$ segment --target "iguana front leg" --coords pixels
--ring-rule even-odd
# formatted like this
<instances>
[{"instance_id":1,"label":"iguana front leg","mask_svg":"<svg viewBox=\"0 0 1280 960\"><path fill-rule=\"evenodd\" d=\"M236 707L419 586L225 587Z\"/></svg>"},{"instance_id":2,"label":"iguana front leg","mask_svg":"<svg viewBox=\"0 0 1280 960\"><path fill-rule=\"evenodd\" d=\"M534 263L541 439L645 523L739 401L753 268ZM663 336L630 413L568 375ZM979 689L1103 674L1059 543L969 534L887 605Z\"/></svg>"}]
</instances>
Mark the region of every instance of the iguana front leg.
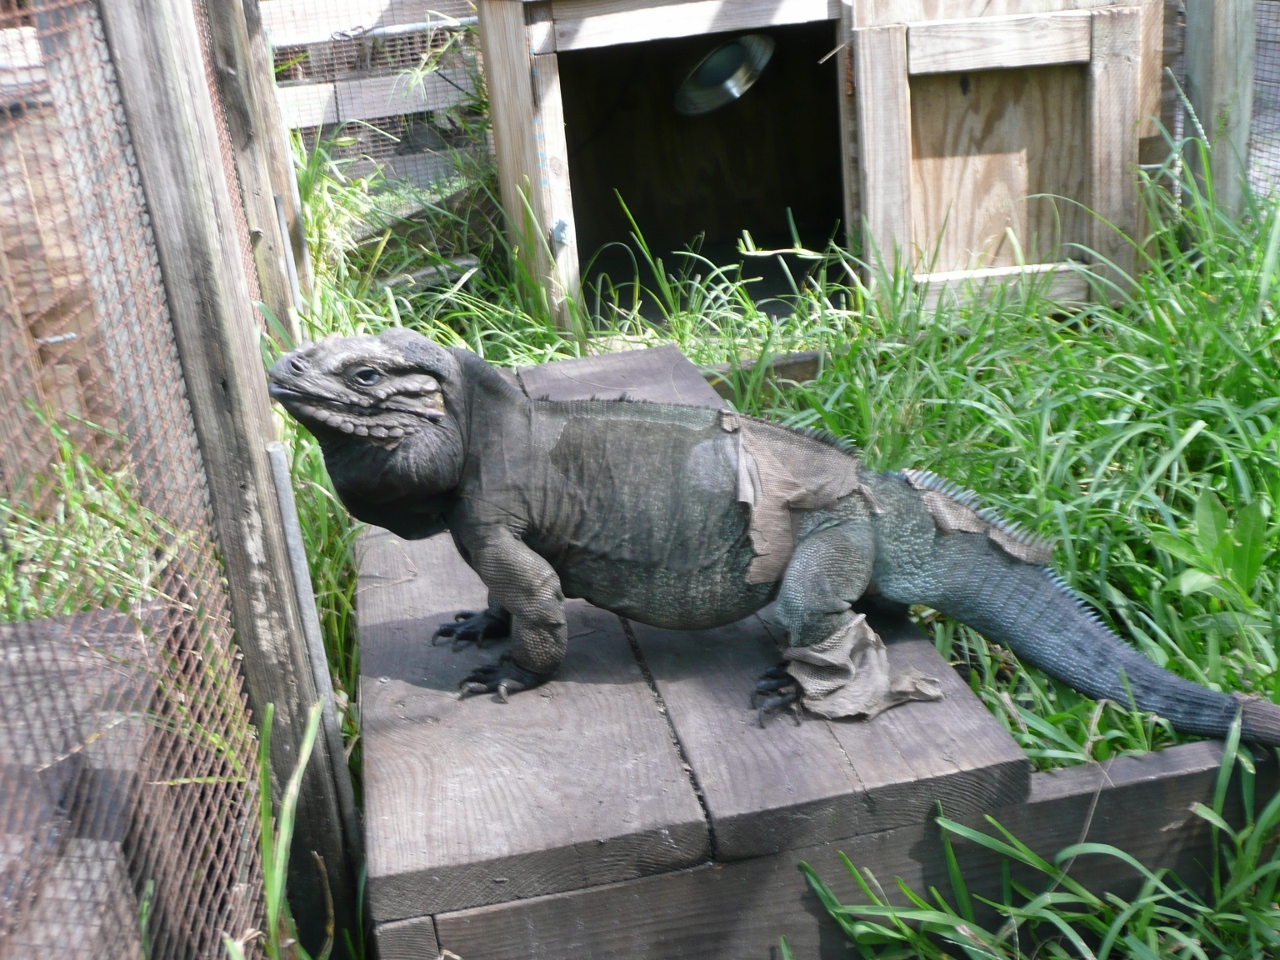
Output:
<instances>
[{"instance_id":1,"label":"iguana front leg","mask_svg":"<svg viewBox=\"0 0 1280 960\"><path fill-rule=\"evenodd\" d=\"M467 543L468 561L489 589L491 607L495 603L511 614L511 652L495 663L479 667L465 678L462 684L463 695L495 691L505 701L507 693L533 688L545 682L554 674L565 656L568 638L563 595L559 577L547 562L508 531L498 530L480 540Z\"/></svg>"},{"instance_id":2,"label":"iguana front leg","mask_svg":"<svg viewBox=\"0 0 1280 960\"><path fill-rule=\"evenodd\" d=\"M491 599L485 611L463 611L458 613L452 622L441 624L432 635L432 644L437 644L441 639L451 641L455 651L469 643L473 643L478 647L486 646L486 641L504 639L510 636L511 628L511 615L498 603Z\"/></svg>"}]
</instances>

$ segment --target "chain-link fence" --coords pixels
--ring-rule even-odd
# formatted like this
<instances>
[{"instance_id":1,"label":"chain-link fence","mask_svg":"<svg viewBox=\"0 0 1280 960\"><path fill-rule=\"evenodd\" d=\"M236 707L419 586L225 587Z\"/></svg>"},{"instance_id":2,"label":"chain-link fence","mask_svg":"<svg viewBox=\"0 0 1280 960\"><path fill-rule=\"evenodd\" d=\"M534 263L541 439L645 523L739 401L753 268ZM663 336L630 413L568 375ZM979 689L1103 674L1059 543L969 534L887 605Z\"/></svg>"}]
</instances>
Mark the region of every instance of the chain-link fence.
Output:
<instances>
[{"instance_id":1,"label":"chain-link fence","mask_svg":"<svg viewBox=\"0 0 1280 960\"><path fill-rule=\"evenodd\" d=\"M256 764L205 476L137 165L97 4L84 0L0 0L0 595L0 958L221 956L223 935L238 936L260 924ZM248 276L255 276L242 213L238 223Z\"/></svg>"},{"instance_id":2,"label":"chain-link fence","mask_svg":"<svg viewBox=\"0 0 1280 960\"><path fill-rule=\"evenodd\" d=\"M478 66L474 8L468 0L317 0L262 0L263 21L274 49L274 62L286 124L299 131L308 150L322 142L335 159L353 161L344 168L348 176L366 176L377 168L388 183L408 183L431 194L449 193L457 175L485 150L477 88Z\"/></svg>"}]
</instances>

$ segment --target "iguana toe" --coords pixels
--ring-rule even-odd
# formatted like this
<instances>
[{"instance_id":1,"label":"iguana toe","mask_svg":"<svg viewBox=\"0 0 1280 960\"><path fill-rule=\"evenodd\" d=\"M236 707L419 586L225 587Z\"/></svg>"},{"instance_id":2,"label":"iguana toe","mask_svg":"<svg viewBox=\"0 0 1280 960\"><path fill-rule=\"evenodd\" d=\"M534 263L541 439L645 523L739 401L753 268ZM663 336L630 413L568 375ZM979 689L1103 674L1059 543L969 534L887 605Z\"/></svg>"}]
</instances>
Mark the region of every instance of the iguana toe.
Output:
<instances>
[{"instance_id":1,"label":"iguana toe","mask_svg":"<svg viewBox=\"0 0 1280 960\"><path fill-rule=\"evenodd\" d=\"M785 662L767 670L756 684L751 697L751 705L758 710L758 721L761 728L765 727L768 721L784 709L789 709L797 724L801 721L798 707L800 696L799 686L792 676L788 673Z\"/></svg>"},{"instance_id":2,"label":"iguana toe","mask_svg":"<svg viewBox=\"0 0 1280 960\"><path fill-rule=\"evenodd\" d=\"M433 645L438 645L442 639L451 641L455 650L469 643L473 643L480 647L487 646L486 641L502 639L510 636L510 619L504 616L497 616L489 611L476 612L472 611L462 611L456 615L453 622L442 624L436 629L431 638Z\"/></svg>"},{"instance_id":3,"label":"iguana toe","mask_svg":"<svg viewBox=\"0 0 1280 960\"><path fill-rule=\"evenodd\" d=\"M461 697L490 692L497 694L500 702L507 703L509 694L535 688L550 679L550 675L537 674L518 665L509 653L504 655L495 663L483 665L474 669L460 682Z\"/></svg>"}]
</instances>

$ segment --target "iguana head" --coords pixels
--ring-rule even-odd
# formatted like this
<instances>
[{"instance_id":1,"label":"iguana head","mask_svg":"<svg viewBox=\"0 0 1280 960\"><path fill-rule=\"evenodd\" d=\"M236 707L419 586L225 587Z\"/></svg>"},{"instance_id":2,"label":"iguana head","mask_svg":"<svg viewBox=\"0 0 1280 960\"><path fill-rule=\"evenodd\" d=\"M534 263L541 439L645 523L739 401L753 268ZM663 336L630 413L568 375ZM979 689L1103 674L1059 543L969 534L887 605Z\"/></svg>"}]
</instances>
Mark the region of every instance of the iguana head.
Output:
<instances>
[{"instance_id":1,"label":"iguana head","mask_svg":"<svg viewBox=\"0 0 1280 960\"><path fill-rule=\"evenodd\" d=\"M335 337L315 344L306 344L280 358L270 371L270 395L313 432L342 434L363 438L382 447L394 448L407 437L447 420L444 383L457 377L458 363L449 353L427 338L403 329L390 329L379 336Z\"/></svg>"},{"instance_id":2,"label":"iguana head","mask_svg":"<svg viewBox=\"0 0 1280 960\"><path fill-rule=\"evenodd\" d=\"M459 361L448 351L421 335L402 329L391 329L378 336L336 337L300 347L282 356L269 371L271 396L321 441L329 471L350 508L354 497L389 497L401 491L429 495L453 489L461 472L465 450L458 415L464 402Z\"/></svg>"}]
</instances>

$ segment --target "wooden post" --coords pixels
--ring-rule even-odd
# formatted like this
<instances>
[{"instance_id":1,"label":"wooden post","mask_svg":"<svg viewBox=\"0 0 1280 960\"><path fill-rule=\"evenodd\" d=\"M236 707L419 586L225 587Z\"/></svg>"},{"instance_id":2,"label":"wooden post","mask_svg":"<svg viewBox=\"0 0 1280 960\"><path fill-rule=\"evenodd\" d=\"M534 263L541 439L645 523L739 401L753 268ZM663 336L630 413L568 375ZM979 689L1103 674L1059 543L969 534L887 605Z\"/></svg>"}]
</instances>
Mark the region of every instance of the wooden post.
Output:
<instances>
[{"instance_id":1,"label":"wooden post","mask_svg":"<svg viewBox=\"0 0 1280 960\"><path fill-rule=\"evenodd\" d=\"M270 176L269 143L280 138L262 106L274 103L274 84L269 72L264 79L259 73L260 65L252 59L244 8L239 0L205 0L216 76L228 123L263 302L277 320L287 325L294 302L290 271L285 258L290 255L276 206L277 191Z\"/></svg>"},{"instance_id":2,"label":"wooden post","mask_svg":"<svg viewBox=\"0 0 1280 960\"><path fill-rule=\"evenodd\" d=\"M907 55L907 27L904 23L853 30L853 75L862 150L859 159L860 196L865 224L864 260L873 266L878 259L886 270L893 270L896 260L909 265L914 255L911 232L912 224L911 180L912 173L911 110Z\"/></svg>"},{"instance_id":3,"label":"wooden post","mask_svg":"<svg viewBox=\"0 0 1280 960\"><path fill-rule=\"evenodd\" d=\"M251 106L256 118L256 129L262 154L266 163L277 210L277 218L282 224L281 232L287 235L289 249L286 253L286 266L294 271L290 282L296 284L293 294L299 310L301 297L309 293L312 286L312 277L288 129L285 124L277 96L272 49L265 31L258 0L239 0L239 5L243 10L248 43L246 65L255 86Z\"/></svg>"},{"instance_id":4,"label":"wooden post","mask_svg":"<svg viewBox=\"0 0 1280 960\"><path fill-rule=\"evenodd\" d=\"M508 218L511 240L525 269L546 288L548 305L562 326L570 325L566 300L578 294L578 260L569 183L567 150L556 53L531 53L526 15L540 28L539 17L549 17L548 3L523 3L518 0L477 0L481 46L484 59L502 202ZM541 39L546 30L534 30Z\"/></svg>"},{"instance_id":5,"label":"wooden post","mask_svg":"<svg viewBox=\"0 0 1280 960\"><path fill-rule=\"evenodd\" d=\"M1187 96L1210 145L1210 171L1213 189L1220 209L1232 216L1240 213L1248 170L1248 144L1252 114L1256 47L1256 0L1186 0L1186 60ZM1203 182L1204 176L1198 149L1191 149L1188 161L1191 171Z\"/></svg>"},{"instance_id":6,"label":"wooden post","mask_svg":"<svg viewBox=\"0 0 1280 960\"><path fill-rule=\"evenodd\" d=\"M233 225L232 204L220 158L219 142L192 5L161 0L111 0L102 4L103 20L154 235L167 301L208 482L208 490L251 707L259 717L266 703L275 703L276 727L271 743L274 781L282 785L295 764L309 709L319 696L306 653L279 508L265 446L273 430L255 323ZM338 950L344 954L342 930L355 931L356 886L341 834L341 815L331 765L342 761L319 739L304 778L289 873L291 898L304 946L315 952L324 940L331 902Z\"/></svg>"},{"instance_id":7,"label":"wooden post","mask_svg":"<svg viewBox=\"0 0 1280 960\"><path fill-rule=\"evenodd\" d=\"M1137 239L1137 175L1138 149L1137 130L1140 118L1141 7L1106 7L1092 12L1092 37L1089 67L1089 171L1090 247L1097 256L1115 269L1101 268L1102 274L1121 284L1132 275L1136 261L1133 241Z\"/></svg>"}]
</instances>

